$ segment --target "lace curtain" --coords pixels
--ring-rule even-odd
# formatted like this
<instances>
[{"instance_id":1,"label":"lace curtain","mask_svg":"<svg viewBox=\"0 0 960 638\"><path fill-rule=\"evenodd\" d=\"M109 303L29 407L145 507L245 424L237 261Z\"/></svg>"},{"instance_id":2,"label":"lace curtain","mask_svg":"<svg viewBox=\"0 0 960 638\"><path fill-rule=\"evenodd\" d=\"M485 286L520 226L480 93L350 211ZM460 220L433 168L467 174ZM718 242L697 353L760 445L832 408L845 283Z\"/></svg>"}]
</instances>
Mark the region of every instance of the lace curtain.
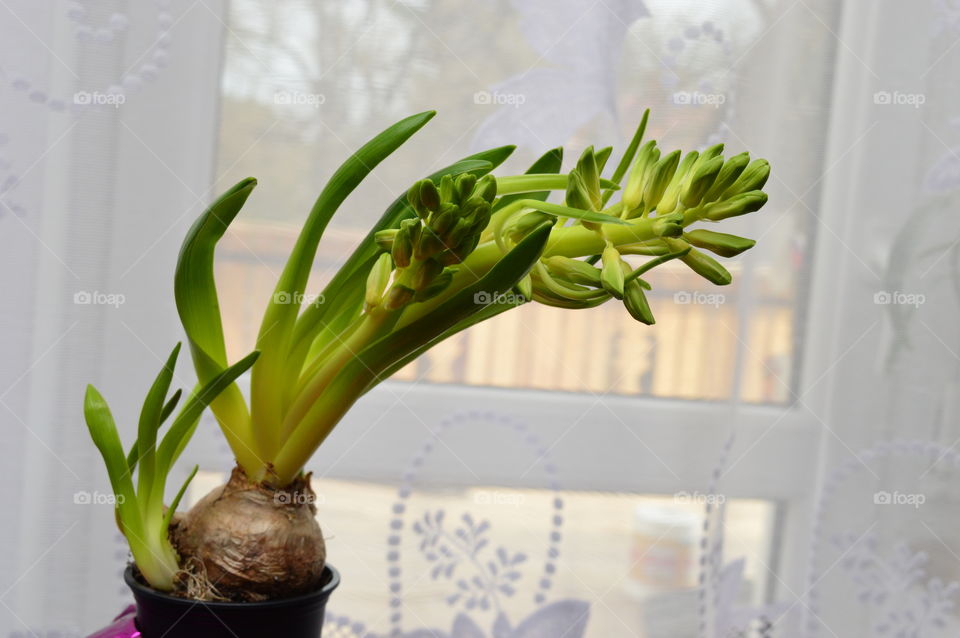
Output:
<instances>
[{"instance_id":1,"label":"lace curtain","mask_svg":"<svg viewBox=\"0 0 960 638\"><path fill-rule=\"evenodd\" d=\"M257 174L262 184L224 245L218 270L235 353L251 345L258 315L297 224L334 166L374 131L413 111L438 107L440 115L400 158L382 165L331 227L315 276L321 282L385 202L420 172L485 146L518 144L510 170L522 171L539 152L562 143L572 157L588 144L623 146L644 107L652 108L651 131L663 145L695 149L718 142L771 160L770 205L733 231L760 241L734 265L736 285L724 290L701 289L672 273L656 283L656 329L623 324L614 309L572 319L538 309L493 323L439 349L360 403L312 464L333 563L343 571L344 583L330 603L327 633L345 638L388 636L514 637L955 636L960 558L956 526L958 315L960 144L956 113L960 5L952 0L887 3L818 0L389 2L97 1L43 3L9 0L1 4L0 239L2 270L0 397L6 467L0 572L0 633L11 636L82 636L105 623L130 600L119 576L128 556L112 522L106 478L79 414L84 385L97 384L132 437L138 404L162 355L180 335L172 300L171 276L179 239L206 202L239 178ZM201 463L198 495L229 469L230 455L212 423L204 422L183 464ZM577 366L549 356L560 339Z\"/></svg>"}]
</instances>

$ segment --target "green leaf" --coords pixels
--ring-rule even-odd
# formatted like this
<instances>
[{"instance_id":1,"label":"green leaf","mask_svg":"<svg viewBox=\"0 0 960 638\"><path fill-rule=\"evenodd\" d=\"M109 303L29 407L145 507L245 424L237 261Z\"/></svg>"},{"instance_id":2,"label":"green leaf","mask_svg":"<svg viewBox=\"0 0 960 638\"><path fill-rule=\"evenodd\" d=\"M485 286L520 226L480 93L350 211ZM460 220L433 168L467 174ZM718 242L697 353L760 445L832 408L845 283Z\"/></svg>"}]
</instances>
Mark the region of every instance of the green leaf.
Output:
<instances>
[{"instance_id":1,"label":"green leaf","mask_svg":"<svg viewBox=\"0 0 960 638\"><path fill-rule=\"evenodd\" d=\"M160 417L160 422L161 424L165 422L173 412L178 404L182 394L182 389L177 389L176 391L163 407Z\"/></svg>"},{"instance_id":2,"label":"green leaf","mask_svg":"<svg viewBox=\"0 0 960 638\"><path fill-rule=\"evenodd\" d=\"M294 337L294 326L301 307L298 301L306 286L320 240L328 223L344 200L376 166L406 141L434 116L433 110L403 119L371 139L345 161L331 177L319 195L301 231L270 299L260 327L257 344L263 355L252 370L251 385L251 414L259 449L269 458L280 442L275 440L283 415L283 394L277 390L277 380L285 378L284 374ZM294 303L282 303L280 299L286 299Z\"/></svg>"},{"instance_id":3,"label":"green leaf","mask_svg":"<svg viewBox=\"0 0 960 638\"><path fill-rule=\"evenodd\" d=\"M178 311L192 348L201 350L210 358L202 362L226 367L226 353L213 268L215 246L239 212L257 183L254 178L247 178L237 184L217 199L197 220L188 232L181 248L175 274L175 297ZM220 370L212 371L205 365L197 371L216 375Z\"/></svg>"},{"instance_id":4,"label":"green leaf","mask_svg":"<svg viewBox=\"0 0 960 638\"><path fill-rule=\"evenodd\" d=\"M161 417L164 407L164 402L172 380L173 373L180 350L182 344L178 343L174 348L147 394L142 408L138 425L138 433L137 446L139 454L138 492L141 496L148 495L153 486L156 443L157 433L161 423ZM141 502L149 502L148 497Z\"/></svg>"},{"instance_id":5,"label":"green leaf","mask_svg":"<svg viewBox=\"0 0 960 638\"><path fill-rule=\"evenodd\" d=\"M216 245L239 212L257 183L252 177L241 181L218 198L196 221L188 232L181 247L174 279L176 305L187 337L199 383L204 384L228 366L219 304L214 275L214 257ZM226 435L240 463L251 461L240 439L250 439L249 414L243 395L235 386L224 391L213 404L212 409L220 421L230 423L233 431Z\"/></svg>"},{"instance_id":6,"label":"green leaf","mask_svg":"<svg viewBox=\"0 0 960 638\"><path fill-rule=\"evenodd\" d=\"M254 364L260 353L254 351L216 376L189 397L159 445L156 462L156 476L158 482L162 482L194 432L203 410L225 389Z\"/></svg>"},{"instance_id":7,"label":"green leaf","mask_svg":"<svg viewBox=\"0 0 960 638\"><path fill-rule=\"evenodd\" d=\"M122 444L117 431L116 426L108 405L104 398L92 385L87 385L84 403L84 416L92 440L102 456L114 494L117 496L117 505L121 519L125 525L134 525L136 531L140 531L137 501L132 480L128 471Z\"/></svg>"},{"instance_id":8,"label":"green leaf","mask_svg":"<svg viewBox=\"0 0 960 638\"><path fill-rule=\"evenodd\" d=\"M170 399L164 406L160 418L160 426L166 421L175 409L182 395L182 390L178 389ZM128 471L132 474L138 463L140 454L139 449L139 439L134 442L127 456Z\"/></svg>"},{"instance_id":9,"label":"green leaf","mask_svg":"<svg viewBox=\"0 0 960 638\"><path fill-rule=\"evenodd\" d=\"M516 304L495 302L486 305L480 310L460 321L434 338L424 343L389 366L381 373L363 390L364 394L377 385L380 381L385 380L430 349L448 338L470 327L516 307Z\"/></svg>"},{"instance_id":10,"label":"green leaf","mask_svg":"<svg viewBox=\"0 0 960 638\"><path fill-rule=\"evenodd\" d=\"M617 166L611 179L615 183L619 184L629 168L643 139L649 116L650 110L646 109L632 139ZM606 205L614 191L608 190L603 193L603 204Z\"/></svg>"},{"instance_id":11,"label":"green leaf","mask_svg":"<svg viewBox=\"0 0 960 638\"><path fill-rule=\"evenodd\" d=\"M189 485L192 481L198 471L199 466L195 465L191 472L181 486L164 515L162 526L162 531L166 532L179 505Z\"/></svg>"}]
</instances>

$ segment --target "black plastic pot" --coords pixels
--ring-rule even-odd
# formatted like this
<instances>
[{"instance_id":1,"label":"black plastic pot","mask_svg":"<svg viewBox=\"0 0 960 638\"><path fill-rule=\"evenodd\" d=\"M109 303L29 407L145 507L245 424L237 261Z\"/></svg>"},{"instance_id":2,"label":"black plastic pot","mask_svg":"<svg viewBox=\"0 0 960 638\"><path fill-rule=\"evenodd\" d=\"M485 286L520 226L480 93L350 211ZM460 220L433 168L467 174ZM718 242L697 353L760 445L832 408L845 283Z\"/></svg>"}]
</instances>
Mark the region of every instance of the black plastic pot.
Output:
<instances>
[{"instance_id":1,"label":"black plastic pot","mask_svg":"<svg viewBox=\"0 0 960 638\"><path fill-rule=\"evenodd\" d=\"M124 579L133 592L137 608L136 625L144 638L262 638L275 636L285 638L320 638L327 600L340 581L339 571L328 565L324 568L324 586L316 592L292 598L259 602L204 602L175 597L156 591L138 581L131 566L125 570Z\"/></svg>"}]
</instances>

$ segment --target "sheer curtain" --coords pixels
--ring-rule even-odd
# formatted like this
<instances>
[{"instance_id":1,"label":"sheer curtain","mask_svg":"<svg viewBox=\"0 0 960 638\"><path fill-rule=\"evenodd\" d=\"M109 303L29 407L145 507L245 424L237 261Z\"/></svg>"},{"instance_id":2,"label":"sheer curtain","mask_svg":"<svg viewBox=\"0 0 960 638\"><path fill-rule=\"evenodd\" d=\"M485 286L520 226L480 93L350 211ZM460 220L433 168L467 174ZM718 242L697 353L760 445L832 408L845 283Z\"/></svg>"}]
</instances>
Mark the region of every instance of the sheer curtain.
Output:
<instances>
[{"instance_id":1,"label":"sheer curtain","mask_svg":"<svg viewBox=\"0 0 960 638\"><path fill-rule=\"evenodd\" d=\"M172 302L172 271L178 244L189 222L216 193L250 174L261 184L220 248L218 271L230 349L237 354L252 346L260 311L311 201L338 162L377 130L414 111L437 107L439 116L358 190L328 231L311 287L318 289L382 207L418 176L481 147L518 144L507 170L521 171L543 150L563 144L570 162L587 144L624 146L644 107L651 107L651 133L665 146L689 149L716 143L771 160L770 205L731 226L759 245L732 263L736 283L722 290L702 286L680 269L665 269L654 281L655 328L629 323L618 306L577 314L525 306L444 344L360 402L312 463L331 559L345 578L329 608L333 636L789 636L956 635L960 553L953 486L958 469L958 306L960 149L955 76L960 65L960 5L950 0L897 3L815 0L440 2L87 1L44 4L5 0L0 45L0 216L3 268L0 401L7 464L0 590L0 630L6 635L85 635L119 611L129 600L119 575L128 557L113 524L104 472L81 419L81 397L86 382L102 389L131 440L138 405L163 354L180 335ZM230 468L229 452L212 423L204 423L180 468L201 463L200 494Z\"/></svg>"}]
</instances>

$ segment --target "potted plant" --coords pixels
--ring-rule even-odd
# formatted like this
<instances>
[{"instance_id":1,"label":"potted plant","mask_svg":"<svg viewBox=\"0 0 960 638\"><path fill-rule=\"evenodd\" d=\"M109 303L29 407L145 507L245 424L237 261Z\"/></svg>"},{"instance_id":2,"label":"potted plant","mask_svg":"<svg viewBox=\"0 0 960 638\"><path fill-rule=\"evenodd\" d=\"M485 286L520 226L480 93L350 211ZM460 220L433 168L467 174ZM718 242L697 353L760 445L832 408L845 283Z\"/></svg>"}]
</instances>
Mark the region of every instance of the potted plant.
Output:
<instances>
[{"instance_id":1,"label":"potted plant","mask_svg":"<svg viewBox=\"0 0 960 638\"><path fill-rule=\"evenodd\" d=\"M609 178L603 177L612 149L586 149L568 173L561 173L562 149L549 150L525 174L494 177L492 172L514 149L506 146L475 154L418 181L391 205L313 303L302 304L312 263L325 227L345 199L369 172L430 120L433 111L404 118L369 141L339 168L321 192L302 229L264 313L254 353L231 366L227 359L213 268L215 247L257 183L247 178L222 195L196 220L183 243L175 275L176 302L199 383L158 445L157 429L173 412L180 394L166 400L177 348L146 397L136 444L124 453L102 397L91 387L84 407L91 433L103 455L118 498L118 523L130 543L134 561L126 576L138 600L138 625L144 636L317 636L325 602L339 577L328 564L305 465L354 402L371 388L441 340L529 300L569 309L590 308L616 298L639 323L654 324L643 274L668 261L679 260L713 284L730 284L731 274L704 250L728 258L751 248L755 241L694 226L756 211L765 204L769 164L743 153L724 159L722 144L701 151L661 153L655 141L643 142L648 112ZM237 460L230 479L181 516L173 514L184 488L165 511L162 502L166 474L191 435L203 406L210 406ZM249 393L242 392L234 380L249 368ZM546 201L553 190L563 193L563 204Z\"/></svg>"}]
</instances>

